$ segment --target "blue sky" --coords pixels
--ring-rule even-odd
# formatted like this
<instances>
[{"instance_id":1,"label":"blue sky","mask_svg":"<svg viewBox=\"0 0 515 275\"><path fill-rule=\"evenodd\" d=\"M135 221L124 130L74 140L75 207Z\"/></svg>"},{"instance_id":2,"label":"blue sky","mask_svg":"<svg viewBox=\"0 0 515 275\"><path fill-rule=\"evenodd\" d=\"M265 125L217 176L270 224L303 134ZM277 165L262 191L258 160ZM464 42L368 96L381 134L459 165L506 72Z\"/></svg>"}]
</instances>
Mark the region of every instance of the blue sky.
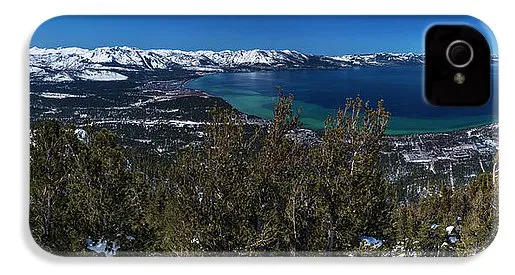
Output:
<instances>
[{"instance_id":1,"label":"blue sky","mask_svg":"<svg viewBox=\"0 0 515 275\"><path fill-rule=\"evenodd\" d=\"M388 52L423 52L424 31L433 23L464 23L474 26L491 38L490 31L480 22L470 17L403 17L329 16L290 17L284 16L238 16L234 17L224 16L64 16L51 19L43 23L35 32L31 41L31 46L54 48L59 47L73 47L93 48L105 46L127 46L145 49L155 49L159 48L189 50L204 50L275 49L290 49L313 54L336 55L355 53ZM497 47L493 44L493 53L497 52Z\"/></svg>"}]
</instances>

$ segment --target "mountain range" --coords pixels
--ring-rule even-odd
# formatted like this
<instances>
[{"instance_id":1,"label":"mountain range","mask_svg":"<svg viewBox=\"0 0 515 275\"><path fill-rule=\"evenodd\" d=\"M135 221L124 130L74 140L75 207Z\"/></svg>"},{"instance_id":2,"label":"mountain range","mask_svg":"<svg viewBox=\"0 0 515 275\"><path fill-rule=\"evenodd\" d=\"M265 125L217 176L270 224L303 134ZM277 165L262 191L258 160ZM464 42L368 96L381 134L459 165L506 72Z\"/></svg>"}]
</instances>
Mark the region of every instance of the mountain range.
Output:
<instances>
[{"instance_id":1,"label":"mountain range","mask_svg":"<svg viewBox=\"0 0 515 275\"><path fill-rule=\"evenodd\" d=\"M188 51L161 49L149 50L116 46L87 49L73 47L56 49L32 47L29 52L30 76L32 81L57 82L64 82L77 80L108 81L127 80L134 72L149 71L160 71L185 70L201 73L294 69L329 69L355 67L420 65L424 63L424 55L415 53L381 53L334 56L307 54L292 50L241 50L233 51L229 50L219 51Z\"/></svg>"}]
</instances>

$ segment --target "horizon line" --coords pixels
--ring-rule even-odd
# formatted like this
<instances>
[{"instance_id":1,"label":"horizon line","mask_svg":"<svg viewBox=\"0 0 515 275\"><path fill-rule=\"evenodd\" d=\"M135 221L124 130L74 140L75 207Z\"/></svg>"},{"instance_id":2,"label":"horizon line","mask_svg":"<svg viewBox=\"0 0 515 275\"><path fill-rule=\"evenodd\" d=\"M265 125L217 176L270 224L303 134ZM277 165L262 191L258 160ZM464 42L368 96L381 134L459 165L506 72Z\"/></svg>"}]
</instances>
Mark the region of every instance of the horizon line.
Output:
<instances>
[{"instance_id":1,"label":"horizon line","mask_svg":"<svg viewBox=\"0 0 515 275\"><path fill-rule=\"evenodd\" d=\"M219 52L224 52L228 51L232 52L243 51L255 51L259 50L268 51L294 51L303 54L334 57L346 55L353 55L382 54L410 54L425 55L425 53L418 52L414 51L387 51L385 50L373 52L363 52L345 53L338 55L332 55L317 53L310 53L301 51L296 49L288 48L283 49L271 48L259 48L237 49L231 49L217 50L205 49L187 50L175 48L141 48L133 46L122 45L110 46L101 46L93 48L77 46L70 46L48 47L43 47L36 45L32 45L29 47L29 51L34 48L43 49L50 49L54 50L65 49L71 49L73 48L87 50L93 50L105 48L127 48L135 50L151 51L154 50L166 50L186 52L200 52L204 51Z\"/></svg>"}]
</instances>

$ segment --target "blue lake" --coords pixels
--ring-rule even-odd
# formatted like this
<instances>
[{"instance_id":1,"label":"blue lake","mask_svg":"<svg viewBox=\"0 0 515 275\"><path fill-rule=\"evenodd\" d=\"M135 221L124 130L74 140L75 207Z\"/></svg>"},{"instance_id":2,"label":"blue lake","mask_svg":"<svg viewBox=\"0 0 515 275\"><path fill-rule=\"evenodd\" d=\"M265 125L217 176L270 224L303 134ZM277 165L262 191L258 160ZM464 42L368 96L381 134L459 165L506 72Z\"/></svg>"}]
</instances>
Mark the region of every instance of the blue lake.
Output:
<instances>
[{"instance_id":1,"label":"blue lake","mask_svg":"<svg viewBox=\"0 0 515 275\"><path fill-rule=\"evenodd\" d=\"M206 91L212 95L221 97L240 111L269 119L273 116L273 108L277 95L276 86L281 86L283 92L293 94L295 99L295 107L302 107L301 117L304 127L315 129L321 129L327 116L335 113L339 108L344 106L345 98L360 96L363 100L368 100L374 105L378 100L383 99L386 109L393 114L388 126L388 134L398 134L452 131L490 123L497 120L494 97L486 105L479 107L434 107L425 101L423 93L423 67L411 66L413 67L384 67L354 68L334 70L297 70L233 73L223 73L207 75L189 82L187 87Z\"/></svg>"}]
</instances>

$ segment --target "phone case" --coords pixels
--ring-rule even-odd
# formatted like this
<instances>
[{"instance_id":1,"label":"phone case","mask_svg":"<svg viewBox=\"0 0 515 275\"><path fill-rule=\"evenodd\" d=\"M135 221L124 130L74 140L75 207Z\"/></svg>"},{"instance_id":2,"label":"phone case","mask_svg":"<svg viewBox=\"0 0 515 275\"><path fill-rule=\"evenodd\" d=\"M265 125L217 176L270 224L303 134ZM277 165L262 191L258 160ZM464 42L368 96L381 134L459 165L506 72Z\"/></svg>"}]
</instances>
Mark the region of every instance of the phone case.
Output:
<instances>
[{"instance_id":1,"label":"phone case","mask_svg":"<svg viewBox=\"0 0 515 275\"><path fill-rule=\"evenodd\" d=\"M46 21L35 31L30 44L30 230L38 246L53 254L72 256L469 256L486 248L496 235L498 221L498 178L497 45L491 32L480 20L465 16L61 16ZM492 55L492 85L489 103L476 107L434 107L424 99L424 32L435 24L459 24L472 26L483 34L490 44Z\"/></svg>"}]
</instances>

